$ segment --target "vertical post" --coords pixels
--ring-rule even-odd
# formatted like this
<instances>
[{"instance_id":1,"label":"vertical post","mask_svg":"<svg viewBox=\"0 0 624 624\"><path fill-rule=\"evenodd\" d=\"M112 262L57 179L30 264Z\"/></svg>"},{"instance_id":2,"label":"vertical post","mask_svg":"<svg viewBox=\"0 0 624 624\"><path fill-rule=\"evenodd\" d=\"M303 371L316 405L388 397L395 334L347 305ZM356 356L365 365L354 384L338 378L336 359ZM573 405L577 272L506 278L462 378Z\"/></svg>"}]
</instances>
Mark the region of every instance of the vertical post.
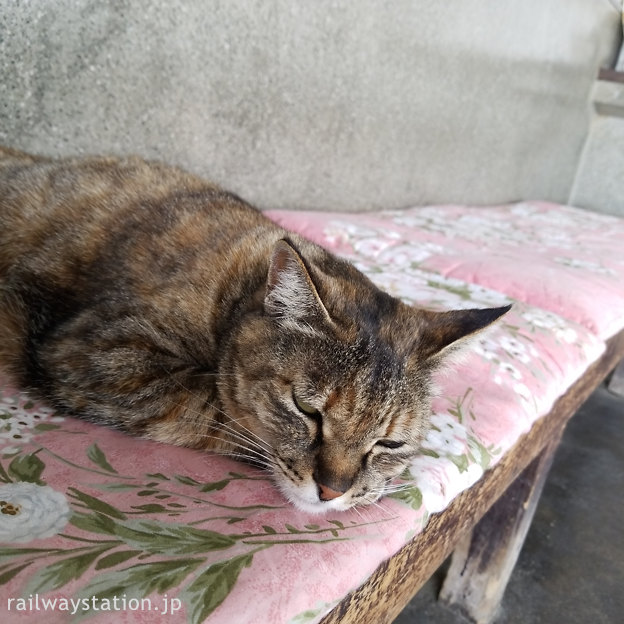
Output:
<instances>
[{"instance_id":1,"label":"vertical post","mask_svg":"<svg viewBox=\"0 0 624 624\"><path fill-rule=\"evenodd\" d=\"M611 377L608 383L608 388L610 392L617 395L617 396L624 397L624 360L621 360L613 372Z\"/></svg>"},{"instance_id":2,"label":"vertical post","mask_svg":"<svg viewBox=\"0 0 624 624\"><path fill-rule=\"evenodd\" d=\"M560 432L524 470L493 505L468 535L459 542L452 556L451 564L438 599L456 609L478 624L488 624L495 616L529 528L562 432Z\"/></svg>"}]
</instances>

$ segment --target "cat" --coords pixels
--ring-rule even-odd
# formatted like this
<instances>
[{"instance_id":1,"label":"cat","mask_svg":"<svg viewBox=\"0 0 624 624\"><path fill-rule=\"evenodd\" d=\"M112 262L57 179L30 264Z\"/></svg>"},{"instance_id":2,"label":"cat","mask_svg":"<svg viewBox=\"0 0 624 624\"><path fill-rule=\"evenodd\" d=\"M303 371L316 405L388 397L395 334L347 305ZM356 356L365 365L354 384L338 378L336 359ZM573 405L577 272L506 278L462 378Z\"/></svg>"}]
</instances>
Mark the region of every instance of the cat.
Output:
<instances>
[{"instance_id":1,"label":"cat","mask_svg":"<svg viewBox=\"0 0 624 624\"><path fill-rule=\"evenodd\" d=\"M155 441L224 453L266 467L283 495L301 510L314 513L374 503L418 453L430 412L430 378L449 352L503 315L509 307L440 312L415 309L379 289L352 265L299 236L282 229L236 195L174 167L133 157L96 157L54 160L0 147L0 367L19 385L57 410Z\"/></svg>"}]
</instances>

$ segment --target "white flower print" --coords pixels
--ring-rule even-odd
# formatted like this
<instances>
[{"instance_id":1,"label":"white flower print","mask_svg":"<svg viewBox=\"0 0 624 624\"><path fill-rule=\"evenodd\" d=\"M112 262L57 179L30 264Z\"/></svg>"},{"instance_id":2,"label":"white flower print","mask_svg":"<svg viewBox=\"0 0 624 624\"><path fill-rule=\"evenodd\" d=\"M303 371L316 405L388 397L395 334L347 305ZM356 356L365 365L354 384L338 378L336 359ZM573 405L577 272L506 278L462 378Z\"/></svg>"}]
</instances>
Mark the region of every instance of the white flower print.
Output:
<instances>
[{"instance_id":1,"label":"white flower print","mask_svg":"<svg viewBox=\"0 0 624 624\"><path fill-rule=\"evenodd\" d=\"M558 341L570 344L575 343L578 339L578 332L570 326L565 319L553 313L543 310L535 308L531 308L523 313L522 317L534 327L542 330L546 330L553 334Z\"/></svg>"},{"instance_id":2,"label":"white flower print","mask_svg":"<svg viewBox=\"0 0 624 624\"><path fill-rule=\"evenodd\" d=\"M444 510L453 498L457 496L460 492L472 486L483 474L483 470L479 464L473 463L467 466L465 470L460 471L458 467L449 459L420 456L413 461L410 467L410 472L414 477L414 485L421 491L424 507L430 513L437 513Z\"/></svg>"},{"instance_id":3,"label":"white flower print","mask_svg":"<svg viewBox=\"0 0 624 624\"><path fill-rule=\"evenodd\" d=\"M484 359L488 361L493 361L497 360L499 356L498 351L498 343L492 339L484 336L472 342L471 346L472 350Z\"/></svg>"},{"instance_id":4,"label":"white flower print","mask_svg":"<svg viewBox=\"0 0 624 624\"><path fill-rule=\"evenodd\" d=\"M72 513L64 495L48 486L41 486L27 482L19 482L0 486L0 542L14 543L19 542L27 542L35 539L51 537L61 532L69 520Z\"/></svg>"},{"instance_id":5,"label":"white flower print","mask_svg":"<svg viewBox=\"0 0 624 624\"><path fill-rule=\"evenodd\" d=\"M367 238L353 242L353 247L356 252L367 258L374 259L376 258L389 247L393 245L392 241L381 238L374 238Z\"/></svg>"},{"instance_id":6,"label":"white flower print","mask_svg":"<svg viewBox=\"0 0 624 624\"><path fill-rule=\"evenodd\" d=\"M532 308L525 311L522 315L524 319L536 328L549 331L559 340L570 344L575 342L578 338L577 332L569 325L565 319L553 313L537 308Z\"/></svg>"},{"instance_id":7,"label":"white flower print","mask_svg":"<svg viewBox=\"0 0 624 624\"><path fill-rule=\"evenodd\" d=\"M616 277L619 275L613 269L607 268L596 262L565 257L559 256L553 258L554 261L568 267L578 269L583 269L597 274L610 276L611 277Z\"/></svg>"},{"instance_id":8,"label":"white flower print","mask_svg":"<svg viewBox=\"0 0 624 624\"><path fill-rule=\"evenodd\" d=\"M408 241L382 250L378 257L378 261L394 267L410 267L423 261L433 255L445 253L442 247L432 243L424 242Z\"/></svg>"},{"instance_id":9,"label":"white flower print","mask_svg":"<svg viewBox=\"0 0 624 624\"><path fill-rule=\"evenodd\" d=\"M414 483L421 492L425 509L430 513L435 513L444 509L447 505L446 487L445 485L447 480L444 468L444 463L439 459L426 456L419 456L414 460L410 466L410 472L414 477ZM450 461L446 460L449 465L453 465Z\"/></svg>"},{"instance_id":10,"label":"white flower print","mask_svg":"<svg viewBox=\"0 0 624 624\"><path fill-rule=\"evenodd\" d=\"M461 424L449 414L445 413L433 414L430 419L430 428L422 445L422 447L433 451L441 455L458 455L464 453L466 449L468 435L465 427Z\"/></svg>"},{"instance_id":11,"label":"white flower print","mask_svg":"<svg viewBox=\"0 0 624 624\"><path fill-rule=\"evenodd\" d=\"M400 238L399 234L392 230L386 230L382 228L371 229L365 225L358 224L337 220L333 220L328 222L323 231L324 238L331 244L339 243L348 244L359 241L368 240L379 241L385 239L392 241Z\"/></svg>"},{"instance_id":12,"label":"white flower print","mask_svg":"<svg viewBox=\"0 0 624 624\"><path fill-rule=\"evenodd\" d=\"M523 401L528 402L532 401L532 395L531 391L527 385L523 383L514 383L513 388L514 392L520 396Z\"/></svg>"},{"instance_id":13,"label":"white flower print","mask_svg":"<svg viewBox=\"0 0 624 624\"><path fill-rule=\"evenodd\" d=\"M558 339L569 344L572 344L576 342L578 338L577 332L571 327L566 328L558 329L555 333Z\"/></svg>"},{"instance_id":14,"label":"white flower print","mask_svg":"<svg viewBox=\"0 0 624 624\"><path fill-rule=\"evenodd\" d=\"M501 385L505 382L505 378L510 378L516 381L522 380L522 375L518 369L514 365L509 362L500 362L498 366L497 373L494 377L493 380L496 384Z\"/></svg>"},{"instance_id":15,"label":"white flower print","mask_svg":"<svg viewBox=\"0 0 624 624\"><path fill-rule=\"evenodd\" d=\"M343 243L349 243L350 239L356 238L372 238L376 236L376 231L353 223L334 220L327 224L323 231L324 237L328 242L334 244L338 242Z\"/></svg>"},{"instance_id":16,"label":"white flower print","mask_svg":"<svg viewBox=\"0 0 624 624\"><path fill-rule=\"evenodd\" d=\"M4 395L0 397L0 447L7 453L12 449L5 448L7 444L14 445L28 443L37 432L37 427L44 423L56 423L64 421L64 417L55 416L53 410L47 407L34 404L23 395L17 394L13 395Z\"/></svg>"},{"instance_id":17,"label":"white flower print","mask_svg":"<svg viewBox=\"0 0 624 624\"><path fill-rule=\"evenodd\" d=\"M523 364L528 364L531 360L529 350L525 344L517 338L506 334L500 337L500 347L510 356L515 360Z\"/></svg>"}]
</instances>

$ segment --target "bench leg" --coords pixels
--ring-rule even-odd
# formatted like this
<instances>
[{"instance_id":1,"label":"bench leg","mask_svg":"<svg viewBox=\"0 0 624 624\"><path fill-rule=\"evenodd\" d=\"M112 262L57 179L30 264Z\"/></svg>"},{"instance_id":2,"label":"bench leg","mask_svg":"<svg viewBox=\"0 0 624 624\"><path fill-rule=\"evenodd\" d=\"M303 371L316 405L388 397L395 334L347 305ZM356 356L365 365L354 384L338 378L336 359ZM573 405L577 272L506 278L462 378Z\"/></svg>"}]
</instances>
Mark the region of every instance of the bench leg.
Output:
<instances>
[{"instance_id":1,"label":"bench leg","mask_svg":"<svg viewBox=\"0 0 624 624\"><path fill-rule=\"evenodd\" d=\"M458 545L453 553L450 567L440 593L439 599L453 608L459 609L463 614L478 624L487 624L495 617L508 581L518 557L531 522L560 438L558 435L556 440L552 440L524 471L517 478L474 528Z\"/></svg>"},{"instance_id":2,"label":"bench leg","mask_svg":"<svg viewBox=\"0 0 624 624\"><path fill-rule=\"evenodd\" d=\"M620 397L624 397L624 360L622 360L615 369L608 384L608 388L610 392Z\"/></svg>"}]
</instances>

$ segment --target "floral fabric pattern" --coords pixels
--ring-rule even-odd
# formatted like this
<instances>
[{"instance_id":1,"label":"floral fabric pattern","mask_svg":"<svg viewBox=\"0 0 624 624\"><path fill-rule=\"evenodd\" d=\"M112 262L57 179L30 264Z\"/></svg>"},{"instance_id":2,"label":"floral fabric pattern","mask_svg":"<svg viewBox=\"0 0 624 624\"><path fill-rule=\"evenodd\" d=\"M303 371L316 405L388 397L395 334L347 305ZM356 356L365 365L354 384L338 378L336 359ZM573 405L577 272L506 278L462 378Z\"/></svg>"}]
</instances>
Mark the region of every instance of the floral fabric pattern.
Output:
<instances>
[{"instance_id":1,"label":"floral fabric pattern","mask_svg":"<svg viewBox=\"0 0 624 624\"><path fill-rule=\"evenodd\" d=\"M163 615L163 621L252 624L258 622L314 624L425 526L430 515L444 509L458 493L471 486L512 447L606 348L602 339L617 326L613 311L624 310L624 268L619 257L606 258L599 233L605 229L604 218L589 214L585 222L574 209L540 204L523 204L486 213L478 209L447 207L368 215L345 215L310 213L271 213L274 219L349 258L381 287L409 303L436 309L514 304L510 313L474 340L464 359L436 378L438 393L422 452L379 505L321 516L305 514L289 506L262 471L215 455L134 439L115 431L56 414L28 399L0 375L0 614L17 622L148 623ZM491 289L492 269L484 264L484 278L467 280L455 268L472 264L485 240L491 249L505 244L525 254L529 248L558 247L547 262L560 276L525 283L517 271L508 273L507 288ZM580 300L563 315L557 311L569 271L579 273L602 304L588 307ZM623 223L616 220L608 226L607 248L624 245ZM536 307L530 300L541 285L554 302ZM573 227L577 227L582 244L573 245ZM597 250L592 256L589 249L592 236ZM557 213L562 219L561 233L557 228ZM561 280L559 291L550 287Z\"/></svg>"},{"instance_id":2,"label":"floral fabric pattern","mask_svg":"<svg viewBox=\"0 0 624 624\"><path fill-rule=\"evenodd\" d=\"M0 541L7 542L24 542L36 539L50 537L61 532L72 514L64 496L55 490L47 486L41 486L27 482L18 482L0 486L0 512L3 517L0 526Z\"/></svg>"},{"instance_id":3,"label":"floral fabric pattern","mask_svg":"<svg viewBox=\"0 0 624 624\"><path fill-rule=\"evenodd\" d=\"M276 221L339 253L365 258L369 261L392 266L399 270L420 269L490 289L584 325L604 340L624 328L624 306L622 276L624 269L624 221L619 218L546 202L524 202L496 207L436 206L352 215L334 213L273 211L266 213Z\"/></svg>"}]
</instances>

